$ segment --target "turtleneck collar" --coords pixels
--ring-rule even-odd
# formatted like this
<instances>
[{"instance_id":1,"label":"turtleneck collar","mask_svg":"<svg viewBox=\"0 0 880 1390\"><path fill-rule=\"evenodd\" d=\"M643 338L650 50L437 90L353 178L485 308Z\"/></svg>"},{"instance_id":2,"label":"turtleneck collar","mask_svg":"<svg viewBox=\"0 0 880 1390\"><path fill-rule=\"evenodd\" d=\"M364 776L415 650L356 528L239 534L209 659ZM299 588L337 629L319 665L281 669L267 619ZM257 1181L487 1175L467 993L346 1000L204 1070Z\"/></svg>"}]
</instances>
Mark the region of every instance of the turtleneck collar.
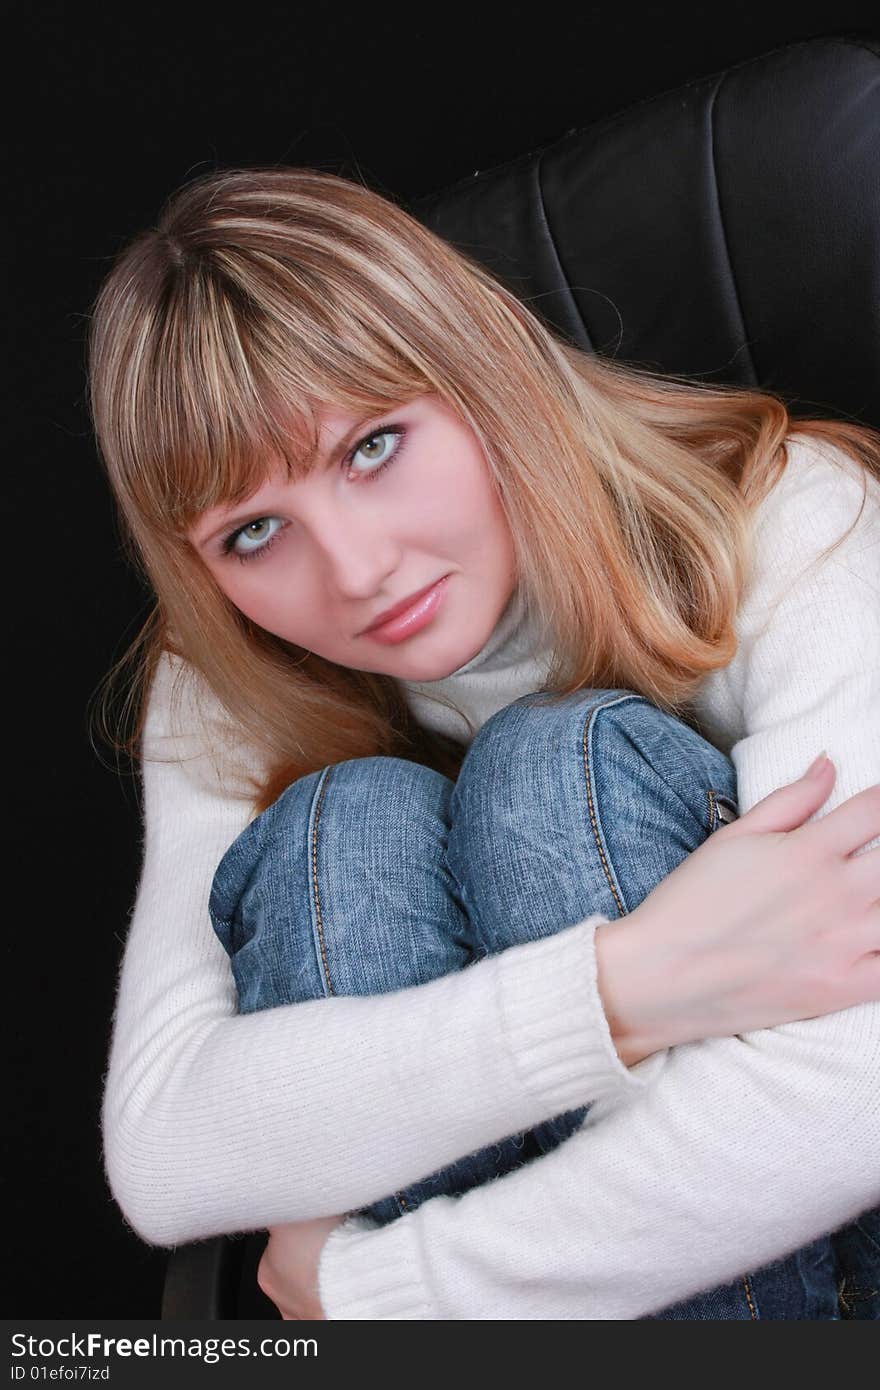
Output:
<instances>
[{"instance_id":1,"label":"turtleneck collar","mask_svg":"<svg viewBox=\"0 0 880 1390\"><path fill-rule=\"evenodd\" d=\"M526 616L524 599L520 588L516 587L500 617L483 647L467 662L443 679L450 681L456 677L483 668L490 670L495 668L507 653L509 644L514 643L518 633L522 631ZM432 682L424 685L436 684Z\"/></svg>"}]
</instances>

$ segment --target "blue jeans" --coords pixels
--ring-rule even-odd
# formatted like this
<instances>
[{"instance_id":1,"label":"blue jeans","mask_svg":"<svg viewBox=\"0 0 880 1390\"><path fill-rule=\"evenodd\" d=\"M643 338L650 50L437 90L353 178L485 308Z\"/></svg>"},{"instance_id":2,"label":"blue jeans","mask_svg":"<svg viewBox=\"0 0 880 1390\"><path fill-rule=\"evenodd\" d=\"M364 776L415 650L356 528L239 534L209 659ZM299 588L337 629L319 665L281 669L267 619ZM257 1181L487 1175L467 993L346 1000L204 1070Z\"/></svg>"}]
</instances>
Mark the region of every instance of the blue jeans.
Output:
<instances>
[{"instance_id":1,"label":"blue jeans","mask_svg":"<svg viewBox=\"0 0 880 1390\"><path fill-rule=\"evenodd\" d=\"M468 749L456 783L420 764L386 756L349 760L297 780L232 843L216 870L209 907L213 927L231 959L241 1013L332 995L373 995L424 983L515 944L543 937L597 912L613 920L631 911L714 830L737 815L735 771L730 760L687 725L627 690L586 690L549 707L530 694L499 711L482 726ZM873 1213L864 1221L732 1282L652 1316L672 1320L821 1319L879 1317L880 1233ZM562 1142L580 1126L587 1109L582 1107L464 1158L365 1209L379 1224L388 1222L437 1194L455 1195L530 1161Z\"/></svg>"}]
</instances>

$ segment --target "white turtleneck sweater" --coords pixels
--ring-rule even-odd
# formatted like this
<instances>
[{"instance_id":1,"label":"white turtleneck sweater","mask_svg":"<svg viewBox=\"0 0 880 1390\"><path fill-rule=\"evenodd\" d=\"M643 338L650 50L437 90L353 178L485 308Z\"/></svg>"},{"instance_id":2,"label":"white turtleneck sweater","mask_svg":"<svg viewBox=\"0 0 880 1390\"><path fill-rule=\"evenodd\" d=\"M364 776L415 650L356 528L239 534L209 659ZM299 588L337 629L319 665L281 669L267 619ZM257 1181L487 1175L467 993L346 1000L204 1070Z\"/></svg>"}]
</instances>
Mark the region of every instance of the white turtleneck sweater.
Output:
<instances>
[{"instance_id":1,"label":"white turtleneck sweater","mask_svg":"<svg viewBox=\"0 0 880 1390\"><path fill-rule=\"evenodd\" d=\"M167 657L153 682L145 732L143 865L120 974L103 1108L105 1163L112 1192L133 1229L151 1244L168 1245L361 1207L480 1147L572 1107L595 1102L579 1133L546 1157L457 1199L438 1198L382 1229L352 1217L331 1234L320 1262L320 1293L328 1317L371 1319L634 1319L760 1266L880 1203L880 1004L861 1005L823 1018L668 1049L627 1070L615 1052L596 985L593 918L423 986L375 998L333 998L238 1016L231 966L210 925L206 905L216 865L253 814L251 804L233 795L236 769L257 755L237 741L209 694L191 680L172 715L171 675L193 673ZM818 558L854 521L862 500L862 470L843 454L799 435L790 446L788 468L756 513L754 566L737 617L738 651L727 667L705 679L694 707L702 732L735 762L741 814L777 787L798 778L823 748L837 764L836 784L818 817L880 779L880 488L872 478L864 513L852 534L828 559ZM483 650L450 678L407 689L420 720L467 737L461 718L427 697L446 696L479 727L493 712L541 685L547 655L515 596Z\"/></svg>"}]
</instances>

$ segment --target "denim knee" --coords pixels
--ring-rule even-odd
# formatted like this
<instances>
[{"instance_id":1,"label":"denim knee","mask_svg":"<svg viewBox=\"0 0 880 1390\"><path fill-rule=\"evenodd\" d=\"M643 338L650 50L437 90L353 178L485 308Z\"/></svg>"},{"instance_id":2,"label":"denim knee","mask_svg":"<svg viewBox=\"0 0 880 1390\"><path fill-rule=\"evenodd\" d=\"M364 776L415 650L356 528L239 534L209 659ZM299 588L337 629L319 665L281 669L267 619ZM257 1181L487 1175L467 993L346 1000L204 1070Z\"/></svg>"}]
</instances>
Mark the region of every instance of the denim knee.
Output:
<instances>
[{"instance_id":1,"label":"denim knee","mask_svg":"<svg viewBox=\"0 0 880 1390\"><path fill-rule=\"evenodd\" d=\"M231 958L242 1012L334 994L375 994L425 982L468 962L462 912L444 864L451 782L429 768L402 759L377 757L345 761L297 780L237 838L219 864L211 890L209 911L215 931Z\"/></svg>"},{"instance_id":2,"label":"denim knee","mask_svg":"<svg viewBox=\"0 0 880 1390\"><path fill-rule=\"evenodd\" d=\"M471 744L452 795L452 822L447 854L482 953L551 933L596 911L613 919L630 911L724 820L736 817L735 771L730 760L687 725L631 691L590 689L548 703L541 694L529 694L501 710L483 725Z\"/></svg>"}]
</instances>

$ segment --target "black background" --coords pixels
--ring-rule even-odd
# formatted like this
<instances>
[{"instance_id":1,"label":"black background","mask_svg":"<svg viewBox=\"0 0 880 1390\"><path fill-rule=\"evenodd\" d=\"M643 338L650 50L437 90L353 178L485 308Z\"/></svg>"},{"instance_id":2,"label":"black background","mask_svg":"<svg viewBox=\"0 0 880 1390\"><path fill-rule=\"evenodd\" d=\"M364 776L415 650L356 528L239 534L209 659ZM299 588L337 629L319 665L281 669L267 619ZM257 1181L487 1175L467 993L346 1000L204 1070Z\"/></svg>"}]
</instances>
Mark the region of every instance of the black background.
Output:
<instances>
[{"instance_id":1,"label":"black background","mask_svg":"<svg viewBox=\"0 0 880 1390\"><path fill-rule=\"evenodd\" d=\"M181 182L217 166L287 163L318 167L361 178L378 190L413 198L546 143L624 106L798 39L821 35L880 36L874 4L648 5L416 8L403 24L382 8L251 4L226 12L209 7L36 4L4 22L6 88L14 97L7 123L6 203L13 244L6 256L8 341L4 543L7 628L7 804L14 833L6 872L7 1110L6 1312L17 1317L158 1317L166 1252L145 1246L126 1226L103 1180L99 1111L117 971L140 864L138 784L90 740L86 707L100 679L129 643L147 611L148 597L123 561L111 503L93 447L85 402L84 335L91 303L114 255Z\"/></svg>"}]
</instances>

